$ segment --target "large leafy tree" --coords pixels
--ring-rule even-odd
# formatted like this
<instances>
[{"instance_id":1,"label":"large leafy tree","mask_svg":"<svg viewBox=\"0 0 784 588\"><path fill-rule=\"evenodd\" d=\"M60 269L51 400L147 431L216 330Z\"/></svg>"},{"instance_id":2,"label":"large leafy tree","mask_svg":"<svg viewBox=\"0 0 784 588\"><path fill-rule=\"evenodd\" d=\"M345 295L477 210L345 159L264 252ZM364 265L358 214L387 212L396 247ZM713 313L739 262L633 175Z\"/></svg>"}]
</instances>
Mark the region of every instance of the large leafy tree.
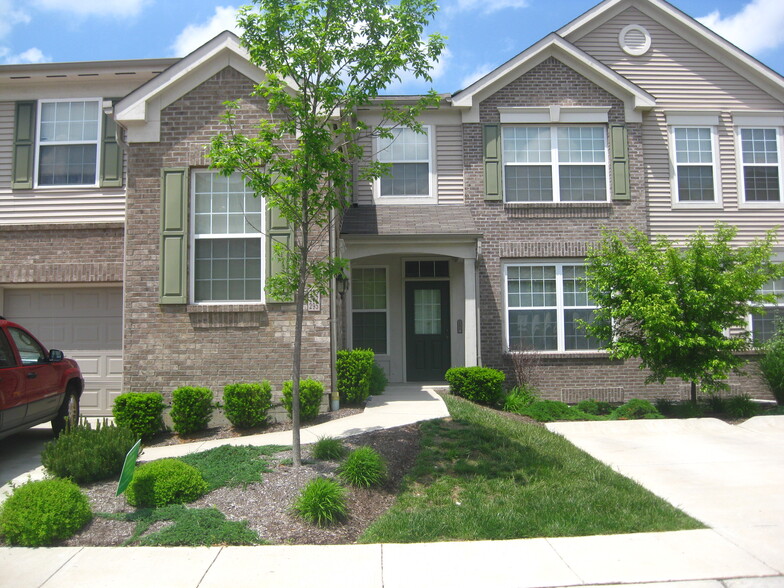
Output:
<instances>
[{"instance_id":1,"label":"large leafy tree","mask_svg":"<svg viewBox=\"0 0 784 588\"><path fill-rule=\"evenodd\" d=\"M744 247L733 247L731 242L737 232L735 228L718 223L711 236L699 230L680 248L665 238L653 239L636 230L623 235L604 233L601 242L591 249L588 256L587 287L599 307L591 323L585 325L588 332L602 340L612 359L641 358L641 367L651 370L647 381L663 383L667 378L675 377L691 384L691 400L696 401L697 387L709 392L727 387L726 380L730 372L737 371L746 361L738 352L751 349L750 335L743 329L748 315L760 303L773 301L771 295L760 294L760 288L770 280L784 275L784 265L771 262L774 232Z\"/></svg>"},{"instance_id":2,"label":"large leafy tree","mask_svg":"<svg viewBox=\"0 0 784 588\"><path fill-rule=\"evenodd\" d=\"M276 299L293 299L296 309L295 338L292 363L294 464L300 465L299 392L304 306L312 293L327 294L332 278L341 271L346 262L325 252L324 244L339 212L350 199L353 163L363 158L360 139L374 133L391 138L394 127L405 126L421 130L416 118L424 108L437 106L439 100L434 92L405 104L398 101L380 101L381 123L371 128L354 118L357 109L375 102L379 93L406 74L430 81L429 71L445 46L441 35L424 36L424 30L436 10L435 0L399 0L393 4L385 0L255 0L255 5L242 8L238 20L244 32L241 39L253 62L266 73L265 80L256 86L253 94L264 99L274 117L260 119L253 134L242 133L237 121L238 103L229 103L224 120L228 130L214 138L210 151L212 165L226 175L239 171L257 196L263 196L268 207L273 207L293 231L292 243L276 243L275 250L284 270L267 280L267 294ZM364 169L363 178L374 179L388 171L385 165L373 162Z\"/></svg>"}]
</instances>

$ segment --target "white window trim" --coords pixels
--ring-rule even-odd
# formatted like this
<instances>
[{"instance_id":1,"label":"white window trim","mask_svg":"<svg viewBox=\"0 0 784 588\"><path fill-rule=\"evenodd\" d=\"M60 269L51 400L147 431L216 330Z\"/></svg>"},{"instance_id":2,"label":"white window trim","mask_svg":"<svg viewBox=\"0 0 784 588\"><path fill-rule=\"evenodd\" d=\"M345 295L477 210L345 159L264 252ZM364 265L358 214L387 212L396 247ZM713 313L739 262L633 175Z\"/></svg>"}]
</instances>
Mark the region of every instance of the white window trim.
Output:
<instances>
[{"instance_id":1,"label":"white window trim","mask_svg":"<svg viewBox=\"0 0 784 588\"><path fill-rule=\"evenodd\" d=\"M503 281L502 289L503 295L503 323L504 335L503 346L505 352L514 352L510 349L509 316L509 291L508 270L512 267L556 267L556 294L557 336L557 349L551 350L532 350L533 353L544 354L588 354L605 353L599 349L585 349L567 350L565 346L564 317L565 307L563 303L563 266L587 266L585 259L559 259L557 260L540 260L528 261L510 260L503 263L502 271ZM571 308L587 308L594 309L599 307L568 307ZM534 308L552 308L550 307L530 307ZM528 309L528 307L520 307L520 309Z\"/></svg>"},{"instance_id":2,"label":"white window trim","mask_svg":"<svg viewBox=\"0 0 784 588\"><path fill-rule=\"evenodd\" d=\"M383 265L374 265L370 266L356 266L351 269L383 269L385 273L385 285L386 307L384 310L386 319L386 353L377 353L376 356L385 358L391 356L390 326L390 273L389 266ZM350 342L350 347L354 349L353 330L353 320L354 312L362 313L365 312L380 312L380 309L363 309L355 310L353 307L353 299L351 291L349 289L348 304L348 334L348 339ZM350 283L353 283L353 275L349 275Z\"/></svg>"},{"instance_id":3,"label":"white window trim","mask_svg":"<svg viewBox=\"0 0 784 588\"><path fill-rule=\"evenodd\" d=\"M784 163L783 159L784 151L784 134L782 131L782 127L769 124L765 125L743 124L735 127L736 158L737 164L738 192L740 196L739 201L739 206L743 208L756 209L769 209L784 208ZM746 165L743 160L742 141L742 129L772 129L776 131L776 136L778 152L779 186L779 201L747 201L746 197L744 169Z\"/></svg>"},{"instance_id":4,"label":"white window trim","mask_svg":"<svg viewBox=\"0 0 784 588\"><path fill-rule=\"evenodd\" d=\"M746 317L746 323L745 327L748 334L751 340L753 346L753 313L749 313ZM760 308L764 308L768 311L779 308L784 309L784 301L780 301L777 303L765 303L758 305ZM774 260L778 261L779 256L774 256Z\"/></svg>"},{"instance_id":5,"label":"white window trim","mask_svg":"<svg viewBox=\"0 0 784 588\"><path fill-rule=\"evenodd\" d=\"M409 196L397 195L381 196L381 178L376 178L373 183L373 196L375 204L411 204L415 203L424 204L433 204L437 203L437 191L435 161L436 138L435 127L432 125L422 125L422 129L427 133L428 141L428 188L429 192L427 195ZM379 148L379 137L374 137L373 142L373 149L374 157L378 159ZM425 163L422 161L402 161L397 163Z\"/></svg>"},{"instance_id":6,"label":"white window trim","mask_svg":"<svg viewBox=\"0 0 784 588\"><path fill-rule=\"evenodd\" d=\"M566 124L560 125L546 124L526 125L527 126L549 127L551 136L551 161L527 164L515 163L507 163L504 158L503 137L503 130L507 128L525 125L504 125L501 129L501 148L500 146L502 165L501 179L503 199L504 203L515 205L544 204L555 203L569 205L577 205L589 203L602 203L611 201L610 171L609 164L610 160L608 130L607 125L587 124ZM557 131L558 127L572 128L576 127L593 128L602 128L604 136L604 158L605 180L605 200L576 201L566 200L562 202L560 192L560 178L557 172L558 168L561 164L568 165L577 165L596 166L602 164L597 162L560 162L558 158ZM507 200L505 166L521 166L544 165L550 165L553 190L553 200L522 201Z\"/></svg>"},{"instance_id":7,"label":"white window trim","mask_svg":"<svg viewBox=\"0 0 784 588\"><path fill-rule=\"evenodd\" d=\"M34 189L44 189L49 190L95 188L100 186L101 156L103 129L103 112L102 107L103 97L79 97L77 98L49 99L42 99L37 101L36 109L35 134L35 146L33 172L33 183ZM40 140L40 128L42 120L42 108L44 104L62 102L98 102L98 115L97 134L95 142L96 152L95 183L88 184L39 185L39 175L40 151L42 144ZM64 142L55 141L42 143L46 146L88 144L93 144L93 141L74 142L68 141Z\"/></svg>"},{"instance_id":8,"label":"white window trim","mask_svg":"<svg viewBox=\"0 0 784 588\"><path fill-rule=\"evenodd\" d=\"M261 241L260 300L214 301L209 300L201 301L195 301L195 285L196 281L195 260L195 253L197 236L195 231L196 223L195 191L196 187L195 178L197 174L218 174L218 170L198 169L192 169L190 173L188 202L189 208L189 228L188 232L189 248L188 258L189 304L200 306L218 306L241 305L245 306L258 305L264 305L266 301L266 294L265 289L266 283L267 251L267 241L269 237L266 232L266 205L263 199L261 205L261 216L262 226L258 235ZM241 234L231 233L229 234L218 234L202 237L204 239L250 238L248 234Z\"/></svg>"},{"instance_id":9,"label":"white window trim","mask_svg":"<svg viewBox=\"0 0 784 588\"><path fill-rule=\"evenodd\" d=\"M722 196L720 166L720 157L717 125L701 124L705 122L713 122L713 117L705 115L705 121L699 121L688 124L674 124L679 117L668 116L668 126L670 161L672 205L673 209L691 209L722 208ZM678 166L676 154L675 128L707 128L711 131L712 170L714 189L714 199L709 201L680 201L678 190L678 176L677 172ZM699 165L697 164L680 164L684 165Z\"/></svg>"}]
</instances>

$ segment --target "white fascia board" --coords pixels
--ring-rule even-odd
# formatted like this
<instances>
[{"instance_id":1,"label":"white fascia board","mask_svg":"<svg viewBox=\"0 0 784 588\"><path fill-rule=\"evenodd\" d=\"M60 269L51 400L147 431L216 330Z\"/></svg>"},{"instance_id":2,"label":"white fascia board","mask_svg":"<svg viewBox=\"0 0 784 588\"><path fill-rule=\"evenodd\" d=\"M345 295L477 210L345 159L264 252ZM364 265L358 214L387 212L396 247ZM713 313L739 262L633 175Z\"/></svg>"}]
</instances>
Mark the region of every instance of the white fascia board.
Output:
<instances>
[{"instance_id":1,"label":"white fascia board","mask_svg":"<svg viewBox=\"0 0 784 588\"><path fill-rule=\"evenodd\" d=\"M784 126L784 111L764 111L741 110L732 112L732 118L734 126Z\"/></svg>"},{"instance_id":2,"label":"white fascia board","mask_svg":"<svg viewBox=\"0 0 784 588\"><path fill-rule=\"evenodd\" d=\"M642 112L653 108L656 104L654 97L613 70L599 62L553 32L508 62L462 91L453 96L453 106L463 109L463 122L479 122L479 104L483 99L499 90L513 80L529 71L549 57L554 57L592 82L622 100L625 104L626 118L627 122L642 122Z\"/></svg>"},{"instance_id":3,"label":"white fascia board","mask_svg":"<svg viewBox=\"0 0 784 588\"><path fill-rule=\"evenodd\" d=\"M633 7L639 10L708 54L713 55L716 59L778 100L784 101L784 78L716 33L668 3L660 0L606 0L558 30L557 34L571 41L575 42L627 8Z\"/></svg>"}]
</instances>

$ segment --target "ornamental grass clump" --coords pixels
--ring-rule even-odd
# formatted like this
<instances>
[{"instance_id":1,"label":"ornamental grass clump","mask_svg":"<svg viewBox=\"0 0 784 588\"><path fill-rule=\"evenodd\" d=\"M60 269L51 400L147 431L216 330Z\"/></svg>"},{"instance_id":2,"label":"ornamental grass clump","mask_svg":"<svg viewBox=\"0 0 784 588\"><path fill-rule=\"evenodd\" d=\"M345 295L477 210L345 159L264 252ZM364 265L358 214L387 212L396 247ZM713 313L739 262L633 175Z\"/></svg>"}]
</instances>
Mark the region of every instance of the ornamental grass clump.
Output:
<instances>
[{"instance_id":1,"label":"ornamental grass clump","mask_svg":"<svg viewBox=\"0 0 784 588\"><path fill-rule=\"evenodd\" d=\"M346 449L341 440L330 437L320 437L314 445L313 444L312 454L315 459L322 460L339 460L345 455Z\"/></svg>"},{"instance_id":2,"label":"ornamental grass clump","mask_svg":"<svg viewBox=\"0 0 784 588\"><path fill-rule=\"evenodd\" d=\"M119 475L123 467L125 456L137 441L137 436L130 429L99 423L94 430L86 420L83 424L65 431L56 439L45 444L41 456L41 462L50 474L62 478L69 478L78 484L84 484L113 477Z\"/></svg>"},{"instance_id":3,"label":"ornamental grass clump","mask_svg":"<svg viewBox=\"0 0 784 588\"><path fill-rule=\"evenodd\" d=\"M386 465L382 457L372 448L368 446L364 446L352 451L338 470L341 479L352 486L361 487L379 486L383 482L386 476Z\"/></svg>"},{"instance_id":4,"label":"ornamental grass clump","mask_svg":"<svg viewBox=\"0 0 784 588\"><path fill-rule=\"evenodd\" d=\"M224 387L223 401L224 413L233 426L237 428L249 428L263 425L267 420L267 414L272 404L271 400L272 395L270 382L265 380L260 383L239 383L228 385Z\"/></svg>"},{"instance_id":5,"label":"ornamental grass clump","mask_svg":"<svg viewBox=\"0 0 784 588\"><path fill-rule=\"evenodd\" d=\"M119 395L114 401L112 411L115 422L118 426L130 429L139 438L146 440L152 437L164 428L162 416L165 407L162 395L157 392L148 393L134 392L129 392Z\"/></svg>"},{"instance_id":6,"label":"ornamental grass clump","mask_svg":"<svg viewBox=\"0 0 784 588\"><path fill-rule=\"evenodd\" d=\"M333 480L325 478L317 478L310 481L302 490L293 507L294 511L308 521L321 526L325 526L336 522L344 518L348 512L345 497L345 490L340 484Z\"/></svg>"},{"instance_id":7,"label":"ornamental grass clump","mask_svg":"<svg viewBox=\"0 0 784 588\"><path fill-rule=\"evenodd\" d=\"M72 536L91 521L93 515L87 497L74 482L66 479L49 479L29 482L17 488L0 508L0 535L5 537L6 542L11 545L29 547L48 546Z\"/></svg>"},{"instance_id":8,"label":"ornamental grass clump","mask_svg":"<svg viewBox=\"0 0 784 588\"><path fill-rule=\"evenodd\" d=\"M163 459L143 464L137 468L133 478L126 492L127 500L132 506L143 507L160 507L171 504L180 504L192 502L207 493L208 487L200 472L195 468L177 459Z\"/></svg>"},{"instance_id":9,"label":"ornamental grass clump","mask_svg":"<svg viewBox=\"0 0 784 588\"><path fill-rule=\"evenodd\" d=\"M172 408L170 413L173 423L174 430L181 435L186 435L205 430L209 423L214 406L213 401L213 393L209 388L184 386L172 391Z\"/></svg>"}]
</instances>

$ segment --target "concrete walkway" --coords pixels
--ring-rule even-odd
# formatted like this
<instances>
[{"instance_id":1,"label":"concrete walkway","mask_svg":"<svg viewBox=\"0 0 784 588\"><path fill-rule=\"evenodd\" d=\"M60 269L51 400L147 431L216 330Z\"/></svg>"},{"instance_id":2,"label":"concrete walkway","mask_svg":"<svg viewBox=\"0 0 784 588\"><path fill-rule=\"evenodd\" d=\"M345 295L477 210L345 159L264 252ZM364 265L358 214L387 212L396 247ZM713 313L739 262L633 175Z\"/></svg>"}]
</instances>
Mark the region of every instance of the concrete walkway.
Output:
<instances>
[{"instance_id":1,"label":"concrete walkway","mask_svg":"<svg viewBox=\"0 0 784 588\"><path fill-rule=\"evenodd\" d=\"M682 588L784 588L784 569L780 510L768 511L774 523L765 527L754 524L737 536L723 528L690 531L587 537L396 545L292 546L176 548L0 548L0 587L167 587L195 588L260 586L366 588L456 587L643 586L667 585ZM446 416L446 408L432 389L393 385L383 396L373 398L364 413L302 430L302 443L312 442L324 435L339 437ZM680 444L670 445L672 429L651 430L648 420L631 423L574 423L579 427L560 431L605 461L620 447L640 448L637 459L632 448L619 464L666 463L670 454L683 455ZM738 456L739 478L780 480L784 416L777 421L749 422L742 444L754 455L757 444L763 457L750 463ZM709 472L716 469L699 461L683 460L680 471L671 473L672 485L693 486L694 497L707 497L714 488L715 480L696 481L692 471ZM216 445L215 441L144 450L144 460L202 450ZM726 506L728 510L753 511L763 490L747 496L740 487ZM710 430L681 421L667 421L692 433L692 445L706 447L713 443ZM290 432L226 440L233 443L290 444ZM701 520L711 524L676 495L676 503ZM720 453L735 455L736 447L722 446ZM605 425L609 442L601 442ZM656 455L657 441L666 449ZM753 529L762 531L755 542ZM784 485L778 482L779 497Z\"/></svg>"}]
</instances>

